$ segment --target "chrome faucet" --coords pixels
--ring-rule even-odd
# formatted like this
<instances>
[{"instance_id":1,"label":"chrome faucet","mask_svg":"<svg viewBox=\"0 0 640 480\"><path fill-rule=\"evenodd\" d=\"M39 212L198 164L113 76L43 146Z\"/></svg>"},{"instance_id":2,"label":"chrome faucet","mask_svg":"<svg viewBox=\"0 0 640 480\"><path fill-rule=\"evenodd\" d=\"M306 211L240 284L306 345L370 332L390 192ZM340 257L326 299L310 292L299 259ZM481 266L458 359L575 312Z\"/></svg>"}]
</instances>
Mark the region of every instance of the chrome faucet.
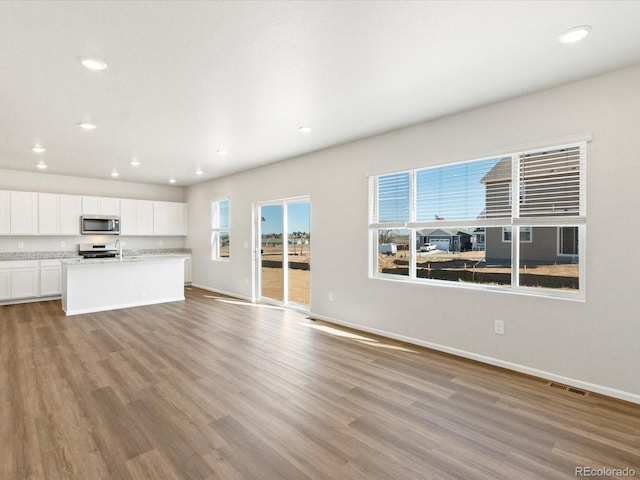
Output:
<instances>
[{"instance_id":1,"label":"chrome faucet","mask_svg":"<svg viewBox=\"0 0 640 480\"><path fill-rule=\"evenodd\" d=\"M115 246L115 247L118 252L118 256L120 260L121 262L123 258L122 253L122 246L120 240L121 239L116 239Z\"/></svg>"}]
</instances>

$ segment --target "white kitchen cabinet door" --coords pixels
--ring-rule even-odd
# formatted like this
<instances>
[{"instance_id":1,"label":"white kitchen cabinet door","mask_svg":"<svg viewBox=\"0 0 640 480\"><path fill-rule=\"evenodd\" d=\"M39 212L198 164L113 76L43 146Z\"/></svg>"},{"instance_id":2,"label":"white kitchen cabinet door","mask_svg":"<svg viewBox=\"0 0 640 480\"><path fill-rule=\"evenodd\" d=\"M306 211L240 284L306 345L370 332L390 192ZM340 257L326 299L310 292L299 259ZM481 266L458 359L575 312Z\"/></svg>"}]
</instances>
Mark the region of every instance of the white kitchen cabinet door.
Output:
<instances>
[{"instance_id":1,"label":"white kitchen cabinet door","mask_svg":"<svg viewBox=\"0 0 640 480\"><path fill-rule=\"evenodd\" d=\"M10 191L0 191L0 234L10 234Z\"/></svg>"},{"instance_id":2,"label":"white kitchen cabinet door","mask_svg":"<svg viewBox=\"0 0 640 480\"><path fill-rule=\"evenodd\" d=\"M49 296L61 294L61 265L59 260L42 260L40 268L40 296Z\"/></svg>"},{"instance_id":3,"label":"white kitchen cabinet door","mask_svg":"<svg viewBox=\"0 0 640 480\"><path fill-rule=\"evenodd\" d=\"M170 228L169 219L169 202L153 201L153 231L154 235L169 235Z\"/></svg>"},{"instance_id":4,"label":"white kitchen cabinet door","mask_svg":"<svg viewBox=\"0 0 640 480\"><path fill-rule=\"evenodd\" d=\"M10 230L12 235L34 235L38 233L38 194L33 192L22 192L12 191L10 194L10 222L11 226Z\"/></svg>"},{"instance_id":5,"label":"white kitchen cabinet door","mask_svg":"<svg viewBox=\"0 0 640 480\"><path fill-rule=\"evenodd\" d=\"M80 217L82 213L82 197L74 195L68 195L62 194L59 196L60 210L60 234L65 235L80 235Z\"/></svg>"},{"instance_id":6,"label":"white kitchen cabinet door","mask_svg":"<svg viewBox=\"0 0 640 480\"><path fill-rule=\"evenodd\" d=\"M38 280L39 274L39 267L35 267L15 268L11 269L11 298L15 299L22 298L36 297L39 296L39 284Z\"/></svg>"},{"instance_id":7,"label":"white kitchen cabinet door","mask_svg":"<svg viewBox=\"0 0 640 480\"><path fill-rule=\"evenodd\" d=\"M58 194L38 193L38 233L41 235L58 235L60 232L60 199Z\"/></svg>"},{"instance_id":8,"label":"white kitchen cabinet door","mask_svg":"<svg viewBox=\"0 0 640 480\"><path fill-rule=\"evenodd\" d=\"M142 236L149 236L154 234L154 202L145 200L136 200L136 225L137 235Z\"/></svg>"},{"instance_id":9,"label":"white kitchen cabinet door","mask_svg":"<svg viewBox=\"0 0 640 480\"><path fill-rule=\"evenodd\" d=\"M186 204L177 202L161 202L154 202L154 235L177 236L182 236L186 235Z\"/></svg>"},{"instance_id":10,"label":"white kitchen cabinet door","mask_svg":"<svg viewBox=\"0 0 640 480\"><path fill-rule=\"evenodd\" d=\"M88 196L82 196L82 215L93 214L100 214L100 197Z\"/></svg>"},{"instance_id":11,"label":"white kitchen cabinet door","mask_svg":"<svg viewBox=\"0 0 640 480\"><path fill-rule=\"evenodd\" d=\"M10 298L11 296L10 282L11 276L11 269L0 269L0 300L5 300Z\"/></svg>"},{"instance_id":12,"label":"white kitchen cabinet door","mask_svg":"<svg viewBox=\"0 0 640 480\"><path fill-rule=\"evenodd\" d=\"M100 200L100 211L99 213L103 215L107 215L120 216L120 198L113 198L101 197Z\"/></svg>"},{"instance_id":13,"label":"white kitchen cabinet door","mask_svg":"<svg viewBox=\"0 0 640 480\"><path fill-rule=\"evenodd\" d=\"M82 215L89 215L93 214L104 215L120 216L120 198L84 196L82 198Z\"/></svg>"},{"instance_id":14,"label":"white kitchen cabinet door","mask_svg":"<svg viewBox=\"0 0 640 480\"><path fill-rule=\"evenodd\" d=\"M176 231L177 235L186 236L188 235L188 218L187 203L180 203L178 209L176 226L177 225L178 230Z\"/></svg>"},{"instance_id":15,"label":"white kitchen cabinet door","mask_svg":"<svg viewBox=\"0 0 640 480\"><path fill-rule=\"evenodd\" d=\"M168 210L169 220L169 235L185 235L184 230L184 222L185 212L183 208L184 204L181 203L169 202Z\"/></svg>"},{"instance_id":16,"label":"white kitchen cabinet door","mask_svg":"<svg viewBox=\"0 0 640 480\"><path fill-rule=\"evenodd\" d=\"M120 202L120 235L137 235L137 200L123 199Z\"/></svg>"}]
</instances>

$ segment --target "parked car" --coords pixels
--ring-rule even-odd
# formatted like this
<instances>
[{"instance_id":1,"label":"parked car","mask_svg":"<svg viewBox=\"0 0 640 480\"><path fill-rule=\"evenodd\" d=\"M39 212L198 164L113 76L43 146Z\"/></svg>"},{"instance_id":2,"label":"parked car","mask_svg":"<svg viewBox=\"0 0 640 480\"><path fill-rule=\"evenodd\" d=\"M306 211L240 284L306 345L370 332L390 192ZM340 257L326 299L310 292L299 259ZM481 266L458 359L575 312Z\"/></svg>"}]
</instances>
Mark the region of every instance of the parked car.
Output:
<instances>
[{"instance_id":1,"label":"parked car","mask_svg":"<svg viewBox=\"0 0 640 480\"><path fill-rule=\"evenodd\" d=\"M420 247L420 252L427 252L437 250L437 246L435 244L427 243Z\"/></svg>"}]
</instances>

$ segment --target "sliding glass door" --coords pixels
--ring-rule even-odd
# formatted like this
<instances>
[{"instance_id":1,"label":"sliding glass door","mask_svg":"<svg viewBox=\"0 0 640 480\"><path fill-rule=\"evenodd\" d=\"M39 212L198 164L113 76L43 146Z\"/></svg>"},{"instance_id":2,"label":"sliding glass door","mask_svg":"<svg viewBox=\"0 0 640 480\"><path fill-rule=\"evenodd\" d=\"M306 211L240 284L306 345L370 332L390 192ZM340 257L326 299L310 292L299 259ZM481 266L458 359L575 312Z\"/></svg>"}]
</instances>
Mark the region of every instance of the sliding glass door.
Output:
<instances>
[{"instance_id":1,"label":"sliding glass door","mask_svg":"<svg viewBox=\"0 0 640 480\"><path fill-rule=\"evenodd\" d=\"M260 264L259 273L261 281L260 297L271 299L280 302L284 302L284 287L283 264L284 253L283 236L283 205L266 205L260 207L261 228L260 257Z\"/></svg>"},{"instance_id":2,"label":"sliding glass door","mask_svg":"<svg viewBox=\"0 0 640 480\"><path fill-rule=\"evenodd\" d=\"M258 205L256 218L258 237L258 243L260 247L256 268L257 288L259 299L266 302L303 308L308 308L310 301L310 268L311 246L310 217L310 203L308 197L283 200Z\"/></svg>"}]
</instances>

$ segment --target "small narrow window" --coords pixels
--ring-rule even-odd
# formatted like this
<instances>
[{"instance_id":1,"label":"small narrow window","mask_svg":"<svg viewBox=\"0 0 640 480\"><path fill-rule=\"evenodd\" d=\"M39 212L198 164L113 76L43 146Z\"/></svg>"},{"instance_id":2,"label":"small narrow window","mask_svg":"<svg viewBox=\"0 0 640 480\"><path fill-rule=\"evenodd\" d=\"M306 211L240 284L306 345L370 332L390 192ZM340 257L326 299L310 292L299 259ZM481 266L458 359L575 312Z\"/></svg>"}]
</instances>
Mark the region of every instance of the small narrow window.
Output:
<instances>
[{"instance_id":1,"label":"small narrow window","mask_svg":"<svg viewBox=\"0 0 640 480\"><path fill-rule=\"evenodd\" d=\"M211 260L228 260L230 256L230 201L227 199L212 202L211 207L211 223L212 227L211 240Z\"/></svg>"}]
</instances>

